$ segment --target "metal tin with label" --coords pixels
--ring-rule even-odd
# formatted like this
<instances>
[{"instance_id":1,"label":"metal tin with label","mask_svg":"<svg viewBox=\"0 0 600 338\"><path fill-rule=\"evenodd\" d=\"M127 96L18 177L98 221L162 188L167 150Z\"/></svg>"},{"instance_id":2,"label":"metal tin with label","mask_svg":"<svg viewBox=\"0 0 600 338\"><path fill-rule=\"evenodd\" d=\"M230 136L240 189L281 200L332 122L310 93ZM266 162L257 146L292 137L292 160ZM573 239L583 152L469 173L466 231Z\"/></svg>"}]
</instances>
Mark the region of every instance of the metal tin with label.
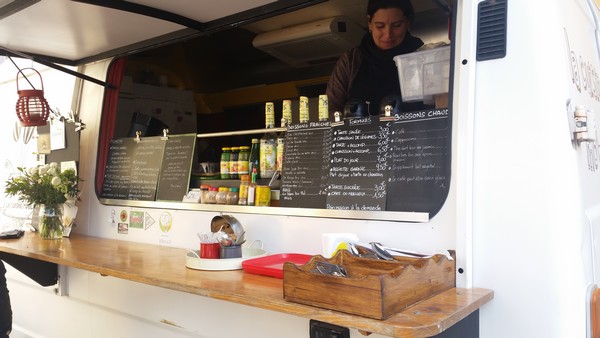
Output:
<instances>
[{"instance_id":1,"label":"metal tin with label","mask_svg":"<svg viewBox=\"0 0 600 338\"><path fill-rule=\"evenodd\" d=\"M270 188L271 187L265 186L257 186L256 188L256 192L255 205L258 206L270 206L271 193Z\"/></svg>"}]
</instances>

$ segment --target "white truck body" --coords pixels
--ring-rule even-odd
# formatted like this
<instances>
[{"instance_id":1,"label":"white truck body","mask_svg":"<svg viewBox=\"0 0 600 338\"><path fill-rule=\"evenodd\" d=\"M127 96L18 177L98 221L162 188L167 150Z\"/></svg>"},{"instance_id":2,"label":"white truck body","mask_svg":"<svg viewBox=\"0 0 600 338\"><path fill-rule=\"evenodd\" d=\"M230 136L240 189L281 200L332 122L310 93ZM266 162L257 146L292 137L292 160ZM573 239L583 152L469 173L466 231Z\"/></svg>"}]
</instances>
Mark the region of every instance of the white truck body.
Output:
<instances>
[{"instance_id":1,"label":"white truck body","mask_svg":"<svg viewBox=\"0 0 600 338\"><path fill-rule=\"evenodd\" d=\"M593 120L600 121L600 58L598 6L590 0L508 1L506 57L484 61L476 61L478 7L481 0L455 0L456 22L453 44L451 188L441 212L425 223L251 214L234 214L246 228L248 241L260 240L270 253L290 252L321 253L322 233L349 232L357 234L362 242L386 240L387 245L418 250L455 249L457 257L457 286L493 289L495 298L479 310L479 336L485 338L525 337L590 337L589 291L600 282L600 144ZM63 268L57 296L54 288L42 288L17 271L9 268L8 280L14 315L14 337L308 337L308 319L108 277L77 269ZM102 205L93 190L104 88L85 81L76 90L76 107L87 126L81 134L79 173L84 179L75 233L196 250L197 232L206 231L215 212ZM156 220L166 211L173 217L173 229L165 234L156 226L119 234L111 215L122 210L142 210ZM588 110L588 141L575 140L575 106ZM96 78L105 78L111 59L81 65L78 71ZM3 142L25 152L23 144L12 139L12 119L2 131ZM0 96L15 89L13 79L3 78ZM352 338L363 337L357 330L350 330ZM29 160L12 161L27 166ZM4 70L10 67L7 61L0 65Z\"/></svg>"}]
</instances>

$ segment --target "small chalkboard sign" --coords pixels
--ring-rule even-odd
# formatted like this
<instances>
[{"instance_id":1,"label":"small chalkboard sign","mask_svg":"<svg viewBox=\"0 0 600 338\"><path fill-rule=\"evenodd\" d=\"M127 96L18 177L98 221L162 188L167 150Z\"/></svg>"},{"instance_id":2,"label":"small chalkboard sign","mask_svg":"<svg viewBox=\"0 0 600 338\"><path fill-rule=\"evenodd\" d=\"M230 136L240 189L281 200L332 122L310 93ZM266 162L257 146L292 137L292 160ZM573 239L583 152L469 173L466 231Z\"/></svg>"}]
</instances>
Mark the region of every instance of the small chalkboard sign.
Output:
<instances>
[{"instance_id":1,"label":"small chalkboard sign","mask_svg":"<svg viewBox=\"0 0 600 338\"><path fill-rule=\"evenodd\" d=\"M366 117L346 120L344 124L333 128L333 142L328 184L327 209L342 210L357 210L382 211L386 210L387 177L390 127L391 123L380 123L377 117Z\"/></svg>"},{"instance_id":2,"label":"small chalkboard sign","mask_svg":"<svg viewBox=\"0 0 600 338\"><path fill-rule=\"evenodd\" d=\"M150 137L137 140L130 138L114 139L109 142L109 150L104 179L102 194L102 198L108 198L134 200L142 200L151 201L155 199L156 193L156 189L164 151L165 143L160 137Z\"/></svg>"},{"instance_id":3,"label":"small chalkboard sign","mask_svg":"<svg viewBox=\"0 0 600 338\"><path fill-rule=\"evenodd\" d=\"M329 122L311 122L300 124L290 125L286 134L283 164L280 202L282 207L325 208L327 193L327 183L331 150L331 128Z\"/></svg>"},{"instance_id":4,"label":"small chalkboard sign","mask_svg":"<svg viewBox=\"0 0 600 338\"><path fill-rule=\"evenodd\" d=\"M450 179L450 152L449 148L450 132L449 113L448 109L433 109L399 114L393 117L392 130L390 137L390 152L391 156L388 187L387 210L398 211L428 212L431 218L440 210L448 194Z\"/></svg>"},{"instance_id":5,"label":"small chalkboard sign","mask_svg":"<svg viewBox=\"0 0 600 338\"><path fill-rule=\"evenodd\" d=\"M165 145L159 179L158 183L156 200L162 200L181 201L188 191L194 151L196 138L196 134L185 134L181 135L170 135Z\"/></svg>"}]
</instances>

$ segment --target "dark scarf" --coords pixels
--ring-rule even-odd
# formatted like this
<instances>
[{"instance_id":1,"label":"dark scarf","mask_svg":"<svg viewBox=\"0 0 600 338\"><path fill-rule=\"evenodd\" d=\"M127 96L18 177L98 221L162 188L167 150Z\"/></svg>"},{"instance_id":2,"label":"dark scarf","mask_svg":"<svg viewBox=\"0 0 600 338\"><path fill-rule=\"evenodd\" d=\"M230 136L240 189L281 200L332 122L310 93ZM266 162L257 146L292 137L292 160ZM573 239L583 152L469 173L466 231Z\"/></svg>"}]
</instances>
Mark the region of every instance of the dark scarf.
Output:
<instances>
[{"instance_id":1,"label":"dark scarf","mask_svg":"<svg viewBox=\"0 0 600 338\"><path fill-rule=\"evenodd\" d=\"M374 42L371 34L366 34L363 38L359 47L362 59L359 71L352 84L350 91L350 98L365 101L369 101L370 111L372 115L378 114L380 102L383 98L389 95L400 95L400 87L397 66L393 59L394 56L413 52L424 44L421 39L411 35L408 31L401 44L389 50L382 50L377 47Z\"/></svg>"}]
</instances>

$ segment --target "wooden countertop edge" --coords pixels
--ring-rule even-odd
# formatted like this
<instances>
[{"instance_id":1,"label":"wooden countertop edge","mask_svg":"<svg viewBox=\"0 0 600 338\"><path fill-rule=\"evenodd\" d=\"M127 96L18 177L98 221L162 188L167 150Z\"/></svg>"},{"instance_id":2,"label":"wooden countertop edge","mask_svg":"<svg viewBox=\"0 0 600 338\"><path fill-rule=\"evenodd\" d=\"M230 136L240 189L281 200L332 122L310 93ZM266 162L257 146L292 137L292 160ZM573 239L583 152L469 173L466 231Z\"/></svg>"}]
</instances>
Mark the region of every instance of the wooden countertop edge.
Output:
<instances>
[{"instance_id":1,"label":"wooden countertop edge","mask_svg":"<svg viewBox=\"0 0 600 338\"><path fill-rule=\"evenodd\" d=\"M98 273L104 276L109 276L164 288L279 312L322 321L337 325L358 329L362 332L375 333L392 337L429 337L442 332L474 312L493 298L493 291L480 288L452 288L421 302L386 320L377 320L285 301L283 298L282 281L270 277L251 275L252 281L265 281L264 287L272 297L266 297L260 292L255 294L198 287L190 283L170 281L166 278L155 277L150 273L143 275L122 268L118 269L78 260L73 257L61 257L57 254L39 253L32 247L22 247L10 245L16 240L0 240L0 251L39 260ZM181 251L181 257L185 257L185 249L162 247L162 246L79 235L77 241L82 240L93 242L113 242L126 246L130 245L136 249L145 248L151 250ZM29 244L35 242L34 234L29 234ZM188 269L192 275L196 270ZM245 274L241 271L236 272L240 274Z\"/></svg>"}]
</instances>

